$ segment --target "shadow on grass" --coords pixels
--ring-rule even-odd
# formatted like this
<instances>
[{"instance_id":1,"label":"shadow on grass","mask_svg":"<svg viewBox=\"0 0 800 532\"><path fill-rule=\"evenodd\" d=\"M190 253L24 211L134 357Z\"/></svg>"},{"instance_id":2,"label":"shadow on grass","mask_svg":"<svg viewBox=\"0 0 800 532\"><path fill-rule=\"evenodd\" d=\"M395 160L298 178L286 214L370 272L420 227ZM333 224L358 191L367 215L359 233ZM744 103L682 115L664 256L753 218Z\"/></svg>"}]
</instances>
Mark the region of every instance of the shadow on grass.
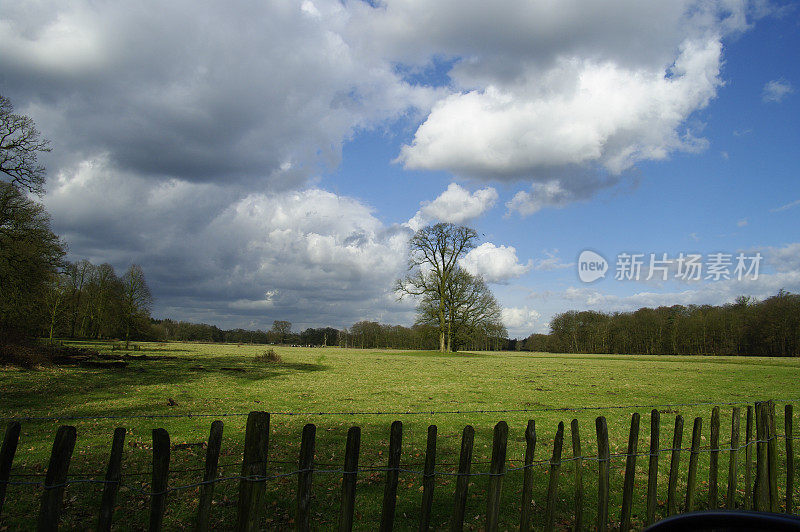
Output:
<instances>
[{"instance_id":1,"label":"shadow on grass","mask_svg":"<svg viewBox=\"0 0 800 532\"><path fill-rule=\"evenodd\" d=\"M238 356L195 358L197 357L130 359L128 366L120 368L53 367L46 368L0 372L0 384L4 390L3 409L9 417L15 417L20 412L35 412L39 415L46 415L54 409L59 411L80 412L88 396L100 401L104 398L115 399L131 394L137 394L141 386L154 386L185 387L210 376L218 376L222 381L217 385L224 389L263 380L267 380L292 374L323 371L330 367L322 364L286 362L261 363ZM103 415L107 414L108 409L103 407Z\"/></svg>"}]
</instances>

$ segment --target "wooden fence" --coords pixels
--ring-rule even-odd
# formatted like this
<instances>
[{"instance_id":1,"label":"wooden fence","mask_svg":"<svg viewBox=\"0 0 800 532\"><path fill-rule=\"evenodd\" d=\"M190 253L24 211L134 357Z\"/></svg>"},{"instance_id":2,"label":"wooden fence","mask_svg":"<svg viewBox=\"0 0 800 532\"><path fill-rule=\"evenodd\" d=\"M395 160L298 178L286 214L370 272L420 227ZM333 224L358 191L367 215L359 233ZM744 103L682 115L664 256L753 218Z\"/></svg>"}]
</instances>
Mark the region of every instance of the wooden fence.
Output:
<instances>
[{"instance_id":1,"label":"wooden fence","mask_svg":"<svg viewBox=\"0 0 800 532\"><path fill-rule=\"evenodd\" d=\"M785 438L785 513L794 513L794 466L792 405L785 405L784 435L776 434L774 401L747 406L744 439L740 432L740 407L733 407L729 448L720 448L720 408L712 408L709 446L701 446L703 418L694 418L690 448L682 448L684 419L677 414L671 448L659 448L660 414L655 408L651 413L649 450L639 451L640 414L632 414L627 452L623 454L626 464L619 527L624 531L631 529L636 459L648 457L645 525L653 522L656 518L659 455L670 453L666 509L668 516L682 510L688 513L696 508L699 453L709 452L708 507L718 509L720 501L718 474L720 453L729 452L726 508L734 509L739 476L739 451L744 449L744 508L760 511L780 511L777 438ZM247 418L241 475L221 478L217 474L223 427L222 421L213 421L207 447L203 480L191 485L169 487L170 459L170 437L162 427L152 431L152 473L149 515L149 530L161 530L168 492L199 486L199 502L194 525L197 530L208 530L215 483L234 480L239 482L236 530L258 530L268 509L264 502L267 480L287 476L297 476L295 525L298 530L310 530L314 473L332 473L315 468L315 424L308 424L303 428L296 472L267 476L270 415L265 412L251 412ZM533 514L533 472L536 431L535 422L530 420L525 431L524 466L509 469L505 463L509 427L503 420L494 427L489 473L471 473L475 429L468 424L463 430L457 473L436 472L437 426L428 427L424 471L412 471L400 467L403 425L398 420L391 424L385 483L379 528L384 531L393 529L400 472L423 475L419 530L430 528L436 475L455 475L451 530L463 530L470 478L479 475L488 476L485 517L485 529L498 530L501 494L505 474L514 469L523 470L519 530L530 530ZM556 502L562 463L574 461L574 529L606 530L610 526L609 505L611 456L606 418L596 417L597 456L582 456L577 419L571 422L572 458L564 458L564 422L558 423L549 470L545 506L544 529L553 530L556 525ZM60 426L56 434L43 486L37 523L39 530L57 530L60 519L64 490L70 484L69 467L76 440L76 427ZM341 474L341 495L338 522L339 531L353 529L361 431L356 425L348 430L343 468L335 472ZM110 530L117 495L122 479L122 463L125 428L115 429L105 480L93 481L104 485L97 521L97 530ZM8 486L22 483L9 480L20 431L19 422L9 423L0 452L0 518ZM594 522L583 522L584 503L590 495L584 491L584 476L593 472L583 464L587 461L597 462L597 514ZM681 455L689 452L686 492L679 495L677 491Z\"/></svg>"}]
</instances>

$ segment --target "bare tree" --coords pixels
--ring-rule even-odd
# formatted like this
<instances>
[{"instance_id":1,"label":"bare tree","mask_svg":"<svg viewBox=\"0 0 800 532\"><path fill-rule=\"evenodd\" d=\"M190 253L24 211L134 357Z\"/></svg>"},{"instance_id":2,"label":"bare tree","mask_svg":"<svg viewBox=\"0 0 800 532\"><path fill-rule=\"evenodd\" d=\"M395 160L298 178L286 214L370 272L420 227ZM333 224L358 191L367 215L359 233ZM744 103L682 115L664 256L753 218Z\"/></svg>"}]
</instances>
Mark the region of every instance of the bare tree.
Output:
<instances>
[{"instance_id":1,"label":"bare tree","mask_svg":"<svg viewBox=\"0 0 800 532\"><path fill-rule=\"evenodd\" d=\"M128 349L131 328L135 325L135 321L139 318L148 316L153 299L145 278L142 268L139 265L133 264L122 277L123 295L123 305L125 324L125 332L126 344L125 349Z\"/></svg>"},{"instance_id":2,"label":"bare tree","mask_svg":"<svg viewBox=\"0 0 800 532\"><path fill-rule=\"evenodd\" d=\"M37 162L38 153L50 151L49 142L42 138L32 119L26 116L15 114L11 101L0 94L0 172L5 180L16 187L21 188L41 196L44 192L44 184L46 176L45 168Z\"/></svg>"},{"instance_id":3,"label":"bare tree","mask_svg":"<svg viewBox=\"0 0 800 532\"><path fill-rule=\"evenodd\" d=\"M278 340L278 343L282 344L285 343L289 335L291 335L291 329L292 325L291 322L284 320L274 320L272 328L270 332L274 333Z\"/></svg>"},{"instance_id":4,"label":"bare tree","mask_svg":"<svg viewBox=\"0 0 800 532\"><path fill-rule=\"evenodd\" d=\"M448 314L446 304L448 288L458 267L458 259L474 247L478 236L474 229L449 223L439 223L424 227L416 232L410 241L409 273L403 278L397 281L395 288L400 297L407 295L435 298L437 302L436 317L439 333L439 348L442 353L451 350L447 342L448 332Z\"/></svg>"}]
</instances>

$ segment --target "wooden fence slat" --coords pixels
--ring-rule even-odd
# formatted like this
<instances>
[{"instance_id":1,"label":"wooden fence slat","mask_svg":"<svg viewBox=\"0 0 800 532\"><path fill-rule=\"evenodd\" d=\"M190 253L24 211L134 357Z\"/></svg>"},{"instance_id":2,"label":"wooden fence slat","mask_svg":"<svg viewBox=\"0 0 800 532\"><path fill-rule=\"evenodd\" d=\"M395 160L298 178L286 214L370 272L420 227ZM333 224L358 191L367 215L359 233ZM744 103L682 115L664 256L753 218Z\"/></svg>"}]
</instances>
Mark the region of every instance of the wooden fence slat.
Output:
<instances>
[{"instance_id":1,"label":"wooden fence slat","mask_svg":"<svg viewBox=\"0 0 800 532\"><path fill-rule=\"evenodd\" d=\"M108 531L111 529L113 514L121 476L121 466L126 429L121 427L117 427L114 432L110 456L106 474L104 487L101 501L99 518L98 523L98 530L103 531Z\"/></svg>"},{"instance_id":2,"label":"wooden fence slat","mask_svg":"<svg viewBox=\"0 0 800 532\"><path fill-rule=\"evenodd\" d=\"M427 432L426 451L423 479L423 491L419 530L422 532L427 531L430 527L431 514L435 485L435 467L436 457L437 425L430 425Z\"/></svg>"},{"instance_id":3,"label":"wooden fence slat","mask_svg":"<svg viewBox=\"0 0 800 532\"><path fill-rule=\"evenodd\" d=\"M753 508L753 485L752 481L753 457L752 439L753 433L753 406L748 404L746 411L745 453L745 482L744 509L749 510Z\"/></svg>"},{"instance_id":4,"label":"wooden fence slat","mask_svg":"<svg viewBox=\"0 0 800 532\"><path fill-rule=\"evenodd\" d=\"M223 422L219 420L215 420L211 425L205 460L205 468L203 480L204 484L200 487L200 492L197 521L195 527L196 532L203 532L209 530L210 526L210 514L213 497L215 481L217 477L218 463L221 448L221 444L223 433Z\"/></svg>"},{"instance_id":5,"label":"wooden fence slat","mask_svg":"<svg viewBox=\"0 0 800 532\"><path fill-rule=\"evenodd\" d=\"M681 449L684 427L684 421L682 415L677 415L675 419L671 454L670 467L668 482L667 507L667 515L671 516L678 513L678 499L676 494L679 471L679 466Z\"/></svg>"},{"instance_id":6,"label":"wooden fence slat","mask_svg":"<svg viewBox=\"0 0 800 532\"><path fill-rule=\"evenodd\" d=\"M573 453L575 472L575 519L574 530L583 530L583 517L584 495L582 473L582 453L579 432L578 419L573 419L571 423L571 428Z\"/></svg>"},{"instance_id":7,"label":"wooden fence slat","mask_svg":"<svg viewBox=\"0 0 800 532\"><path fill-rule=\"evenodd\" d=\"M720 410L719 406L714 406L712 410L710 433L709 490L708 500L710 509L715 511L718 507L718 480L719 458L719 443L720 421Z\"/></svg>"},{"instance_id":8,"label":"wooden fence slat","mask_svg":"<svg viewBox=\"0 0 800 532\"><path fill-rule=\"evenodd\" d=\"M598 500L597 523L597 530L601 532L607 530L608 524L608 515L610 480L610 452L607 422L605 417L601 416L596 418L596 425L598 456Z\"/></svg>"},{"instance_id":9,"label":"wooden fence slat","mask_svg":"<svg viewBox=\"0 0 800 532\"><path fill-rule=\"evenodd\" d=\"M733 407L732 411L731 432L731 450L729 456L729 464L728 481L726 501L726 509L733 510L736 506L736 490L738 479L739 444L740 436L740 407Z\"/></svg>"},{"instance_id":10,"label":"wooden fence slat","mask_svg":"<svg viewBox=\"0 0 800 532\"><path fill-rule=\"evenodd\" d=\"M686 501L684 511L689 512L694 511L694 505L696 492L697 478L697 472L699 457L702 434L702 417L696 417L694 421L688 472L687 481Z\"/></svg>"},{"instance_id":11,"label":"wooden fence slat","mask_svg":"<svg viewBox=\"0 0 800 532\"><path fill-rule=\"evenodd\" d=\"M529 420L525 432L526 449L524 459L524 467L522 495L522 505L520 521L520 532L529 532L532 515L532 508L531 504L532 500L533 484L533 465L536 443L535 420Z\"/></svg>"},{"instance_id":12,"label":"wooden fence slat","mask_svg":"<svg viewBox=\"0 0 800 532\"><path fill-rule=\"evenodd\" d=\"M269 437L270 417L268 412L255 411L249 413L246 426L245 442L239 492L237 523L236 530L241 531L256 530L260 528L264 515L265 481L257 478L266 476Z\"/></svg>"},{"instance_id":13,"label":"wooden fence slat","mask_svg":"<svg viewBox=\"0 0 800 532\"><path fill-rule=\"evenodd\" d=\"M62 426L58 428L52 448L43 491L38 522L38 531L44 531L57 530L60 517L63 498L70 462L76 439L76 430L74 426Z\"/></svg>"},{"instance_id":14,"label":"wooden fence slat","mask_svg":"<svg viewBox=\"0 0 800 532\"><path fill-rule=\"evenodd\" d=\"M391 426L390 435L390 441L388 462L380 525L379 531L384 532L392 531L394 522L396 502L397 487L399 479L399 471L402 442L402 421L394 421Z\"/></svg>"},{"instance_id":15,"label":"wooden fence slat","mask_svg":"<svg viewBox=\"0 0 800 532\"><path fill-rule=\"evenodd\" d=\"M506 452L507 446L508 426L505 421L500 421L495 426L493 436L492 455L489 473L489 485L487 493L486 528L487 531L494 531L499 528L500 500L502 485L506 467Z\"/></svg>"},{"instance_id":16,"label":"wooden fence slat","mask_svg":"<svg viewBox=\"0 0 800 532\"><path fill-rule=\"evenodd\" d=\"M639 433L640 417L639 412L632 414L626 460L626 464L621 515L621 530L626 531L630 530L635 474Z\"/></svg>"},{"instance_id":17,"label":"wooden fence slat","mask_svg":"<svg viewBox=\"0 0 800 532\"><path fill-rule=\"evenodd\" d=\"M756 440L757 438L756 451L756 473L754 487L753 503L755 511L768 511L769 507L769 484L767 462L767 450L766 439L768 432L766 425L768 424L766 410L766 403L757 402L755 406Z\"/></svg>"},{"instance_id":18,"label":"wooden fence slat","mask_svg":"<svg viewBox=\"0 0 800 532\"><path fill-rule=\"evenodd\" d=\"M353 426L348 430L345 454L344 472L342 478L341 499L341 503L338 528L340 532L348 532L352 530L354 513L357 475L360 446L360 441L361 431L359 426Z\"/></svg>"},{"instance_id":19,"label":"wooden fence slat","mask_svg":"<svg viewBox=\"0 0 800 532\"><path fill-rule=\"evenodd\" d=\"M299 531L306 531L310 530L310 513L314 462L316 426L310 423L303 427L298 466L297 514L296 517L296 529Z\"/></svg>"},{"instance_id":20,"label":"wooden fence slat","mask_svg":"<svg viewBox=\"0 0 800 532\"><path fill-rule=\"evenodd\" d=\"M9 480L14 457L17 448L20 432L20 422L13 421L8 424L5 432L2 446L0 449L0 516L2 512L7 486Z\"/></svg>"},{"instance_id":21,"label":"wooden fence slat","mask_svg":"<svg viewBox=\"0 0 800 532\"><path fill-rule=\"evenodd\" d=\"M458 474L456 482L456 486L454 494L454 508L450 526L450 531L461 531L463 528L471 466L474 437L474 429L471 425L467 425L463 430L462 435Z\"/></svg>"},{"instance_id":22,"label":"wooden fence slat","mask_svg":"<svg viewBox=\"0 0 800 532\"><path fill-rule=\"evenodd\" d=\"M786 513L791 514L794 512L793 496L794 488L794 471L795 467L794 462L793 437L793 407L790 403L785 406L785 426L784 431L785 437L786 459Z\"/></svg>"},{"instance_id":23,"label":"wooden fence slat","mask_svg":"<svg viewBox=\"0 0 800 532\"><path fill-rule=\"evenodd\" d=\"M166 503L169 468L170 452L170 439L166 430L162 428L157 428L152 431L153 451L153 458L151 492L151 505L149 531L154 532L161 530Z\"/></svg>"},{"instance_id":24,"label":"wooden fence slat","mask_svg":"<svg viewBox=\"0 0 800 532\"><path fill-rule=\"evenodd\" d=\"M768 460L767 465L768 469L769 489L769 511L774 512L778 512L778 499L779 501L777 463L778 459L777 444L777 435L775 421L775 401L769 400L766 405L768 422L766 426L768 432L767 439L767 454Z\"/></svg>"},{"instance_id":25,"label":"wooden fence slat","mask_svg":"<svg viewBox=\"0 0 800 532\"><path fill-rule=\"evenodd\" d=\"M545 530L552 531L555 526L555 513L557 501L558 477L561 464L561 460L563 441L564 426L563 422L559 422L557 432L554 441L553 453L550 463L550 468L548 482L548 489L546 503L546 511Z\"/></svg>"},{"instance_id":26,"label":"wooden fence slat","mask_svg":"<svg viewBox=\"0 0 800 532\"><path fill-rule=\"evenodd\" d=\"M648 470L648 481L645 525L651 525L655 520L655 514L657 502L657 491L658 487L657 483L659 459L660 419L660 412L656 409L652 409L650 418L651 422L650 431L650 444Z\"/></svg>"}]
</instances>

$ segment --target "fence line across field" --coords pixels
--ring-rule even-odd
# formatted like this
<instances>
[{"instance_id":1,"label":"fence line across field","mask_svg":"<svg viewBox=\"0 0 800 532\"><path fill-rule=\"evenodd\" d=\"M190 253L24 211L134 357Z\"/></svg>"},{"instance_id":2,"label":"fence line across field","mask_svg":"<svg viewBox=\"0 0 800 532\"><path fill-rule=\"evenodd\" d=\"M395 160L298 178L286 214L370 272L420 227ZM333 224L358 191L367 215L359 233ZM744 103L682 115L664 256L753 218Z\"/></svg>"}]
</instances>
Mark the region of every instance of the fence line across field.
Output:
<instances>
[{"instance_id":1,"label":"fence line across field","mask_svg":"<svg viewBox=\"0 0 800 532\"><path fill-rule=\"evenodd\" d=\"M59 522L64 489L73 484L95 484L104 486L98 530L110 530L117 491L123 486L150 499L150 530L161 529L167 494L200 487L197 529L208 529L214 486L222 482L239 481L237 529L246 531L258 525L265 516L263 498L268 480L292 477L298 478L295 524L299 530L309 530L313 474L333 474L342 476L341 506L339 516L340 531L352 529L358 473L384 473L386 478L380 528L387 531L393 526L399 474L422 476L423 486L420 529L429 529L435 476L452 476L456 479L451 528L462 530L470 477L488 477L486 516L486 530L498 530L503 477L511 472L524 471L520 529L528 530L532 519L532 469L536 466L549 466L544 529L554 530L560 466L575 461L574 528L583 529L583 460L597 462L598 486L597 530L606 530L609 524L610 466L612 459L625 458L625 473L619 529L630 530L637 457L649 457L646 519L647 525L655 520L659 455L670 454L669 481L665 514L696 510L698 463L700 452L710 452L708 502L710 509L719 508L718 453L730 453L726 507L736 507L739 451L745 450L745 509L779 512L778 461L777 441L785 440L786 466L785 513L794 512L793 405L785 404L784 435L775 431L775 401L747 405L744 443L740 445L740 408L733 406L730 445L720 448L720 403L714 403L711 418L711 443L701 447L702 417L695 417L690 447L681 446L684 425L682 415L676 415L672 447L659 447L660 414L656 408L651 413L650 452L638 452L640 414L632 414L627 453L610 453L607 422L602 415L595 420L598 455L586 457L581 453L577 419L571 422L573 457L562 457L565 423L559 422L550 459L533 459L536 445L536 423L531 419L525 431L526 454L521 467L508 467L506 455L508 426L503 420L495 425L488 471L471 471L474 430L470 424L463 428L458 472L436 470L436 425L430 425L423 470L400 467L403 425L397 420L391 426L387 467L358 466L361 430L357 425L349 429L343 467L319 468L314 459L317 426L308 423L303 429L298 462L268 460L270 413L252 412L248 414L241 474L217 477L217 469L237 464L219 464L223 423L218 420L211 424L203 481L168 487L169 468L169 435L165 429L153 429L153 457L152 480L148 489L124 482L124 478L148 473L123 473L121 466L125 428L116 428L106 478L68 478L68 469L76 437L76 428L62 425L57 432L44 482L9 480L21 425L16 421L9 424L0 453L0 518L8 486L36 487L41 490L40 528L53 529ZM685 499L681 507L676 489L681 453L689 453ZM267 463L296 463L292 471L267 474ZM753 450L755 446L755 477L753 473Z\"/></svg>"},{"instance_id":2,"label":"fence line across field","mask_svg":"<svg viewBox=\"0 0 800 532\"><path fill-rule=\"evenodd\" d=\"M726 406L749 405L751 401L720 402L709 401L705 402L656 404L561 407L546 407L511 409L448 410L441 411L431 410L407 411L327 411L305 412L280 411L266 412L272 416L343 416L398 415L403 416L453 414L485 414L508 413L563 412L594 411L601 410L634 410L660 408L712 406ZM182 418L239 417L248 416L250 412L210 413L141 414L89 416L66 415L60 416L29 416L0 418L4 422L72 421L91 420L143 419ZM775 403L798 403L800 399L775 399Z\"/></svg>"}]
</instances>

